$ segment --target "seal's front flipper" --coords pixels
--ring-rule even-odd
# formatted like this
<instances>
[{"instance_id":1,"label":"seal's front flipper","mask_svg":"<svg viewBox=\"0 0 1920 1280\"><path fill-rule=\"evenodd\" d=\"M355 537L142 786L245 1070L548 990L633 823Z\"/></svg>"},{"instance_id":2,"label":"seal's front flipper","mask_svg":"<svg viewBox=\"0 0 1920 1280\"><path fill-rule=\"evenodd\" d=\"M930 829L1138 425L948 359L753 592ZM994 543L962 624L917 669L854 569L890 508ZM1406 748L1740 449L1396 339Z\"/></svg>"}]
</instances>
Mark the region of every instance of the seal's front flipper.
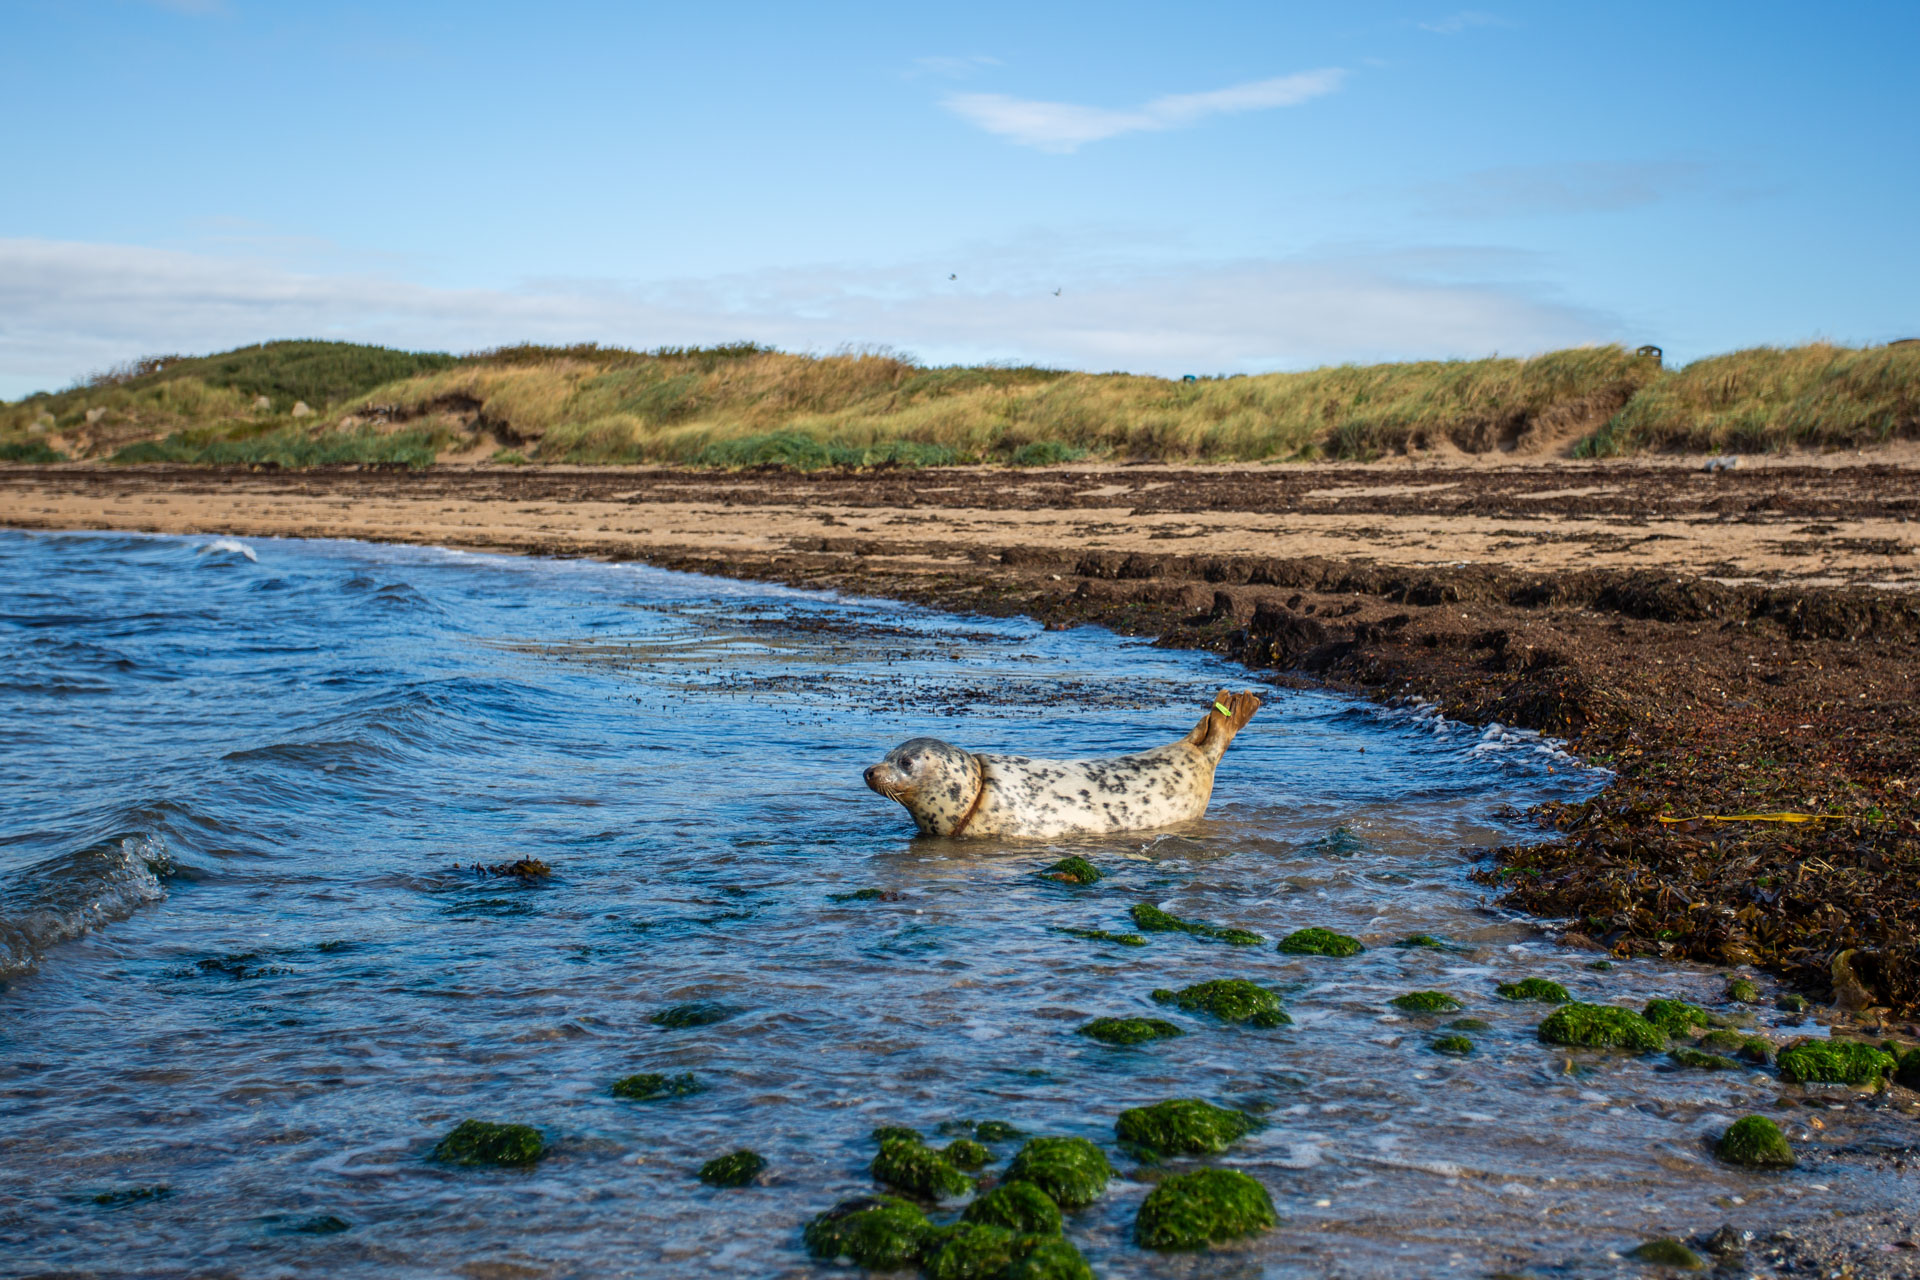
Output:
<instances>
[{"instance_id":1,"label":"seal's front flipper","mask_svg":"<svg viewBox=\"0 0 1920 1280\"><path fill-rule=\"evenodd\" d=\"M1251 692L1233 693L1222 689L1216 696L1205 717L1187 737L1187 741L1217 762L1240 729L1248 723L1264 702L1259 694Z\"/></svg>"}]
</instances>

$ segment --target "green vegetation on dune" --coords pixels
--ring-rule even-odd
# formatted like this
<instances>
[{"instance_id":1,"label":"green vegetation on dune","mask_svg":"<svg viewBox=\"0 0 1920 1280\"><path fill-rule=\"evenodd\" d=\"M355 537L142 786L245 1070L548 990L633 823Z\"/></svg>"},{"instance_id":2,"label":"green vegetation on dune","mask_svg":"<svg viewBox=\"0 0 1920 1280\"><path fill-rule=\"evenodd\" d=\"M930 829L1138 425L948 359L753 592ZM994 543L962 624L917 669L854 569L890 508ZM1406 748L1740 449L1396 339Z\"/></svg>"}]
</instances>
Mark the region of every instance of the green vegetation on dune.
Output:
<instances>
[{"instance_id":1,"label":"green vegetation on dune","mask_svg":"<svg viewBox=\"0 0 1920 1280\"><path fill-rule=\"evenodd\" d=\"M1795 447L1846 448L1920 435L1920 346L1850 349L1824 345L1736 352L1672 370L1616 346L1569 349L1533 357L1397 363L1179 381L1119 373L1085 374L1026 366L928 367L883 351L797 356L748 343L642 352L592 344L510 347L463 356L321 341L279 341L208 356L149 358L63 391L0 406L0 461L41 462L63 458L302 467L344 464L422 465L436 454L473 448L502 462L812 468L998 463L1032 467L1080 460L1237 461L1367 458L1442 446L1475 452L1569 448L1592 457L1661 450L1764 451Z\"/></svg>"}]
</instances>

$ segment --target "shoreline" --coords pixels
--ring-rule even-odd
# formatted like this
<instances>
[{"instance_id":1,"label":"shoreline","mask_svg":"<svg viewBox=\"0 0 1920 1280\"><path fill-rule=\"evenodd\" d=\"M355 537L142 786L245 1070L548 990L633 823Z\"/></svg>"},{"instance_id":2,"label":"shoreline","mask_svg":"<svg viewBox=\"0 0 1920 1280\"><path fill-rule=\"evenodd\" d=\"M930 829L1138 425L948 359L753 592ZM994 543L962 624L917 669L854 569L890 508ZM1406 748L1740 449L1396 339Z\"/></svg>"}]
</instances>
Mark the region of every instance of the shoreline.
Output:
<instances>
[{"instance_id":1,"label":"shoreline","mask_svg":"<svg viewBox=\"0 0 1920 1280\"><path fill-rule=\"evenodd\" d=\"M1424 697L1454 719L1550 732L1617 780L1588 804L1541 809L1558 842L1495 850L1487 881L1505 905L1566 922L1570 944L1769 969L1832 1008L1837 1031L1920 1036L1920 641L1920 471L1867 455L1855 465L1701 470L1560 461L1499 467L973 468L828 473L549 469L259 472L197 468L0 468L0 525L266 536L342 537L613 560L905 600L953 611L1030 616L1051 627L1091 624L1234 658L1270 679L1389 698ZM1804 822L1659 821L1758 812L1816 814Z\"/></svg>"}]
</instances>

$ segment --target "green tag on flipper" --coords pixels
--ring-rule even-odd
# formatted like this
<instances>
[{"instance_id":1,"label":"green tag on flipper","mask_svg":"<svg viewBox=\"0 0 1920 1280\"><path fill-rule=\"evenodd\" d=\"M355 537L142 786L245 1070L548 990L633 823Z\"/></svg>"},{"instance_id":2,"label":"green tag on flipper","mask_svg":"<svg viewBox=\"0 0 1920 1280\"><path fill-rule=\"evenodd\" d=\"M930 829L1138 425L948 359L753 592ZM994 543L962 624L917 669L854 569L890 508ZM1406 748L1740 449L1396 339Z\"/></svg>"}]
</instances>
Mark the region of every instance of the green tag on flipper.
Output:
<instances>
[{"instance_id":1,"label":"green tag on flipper","mask_svg":"<svg viewBox=\"0 0 1920 1280\"><path fill-rule=\"evenodd\" d=\"M1213 705L1213 709L1224 717L1231 718L1231 713L1227 707L1216 701Z\"/></svg>"}]
</instances>

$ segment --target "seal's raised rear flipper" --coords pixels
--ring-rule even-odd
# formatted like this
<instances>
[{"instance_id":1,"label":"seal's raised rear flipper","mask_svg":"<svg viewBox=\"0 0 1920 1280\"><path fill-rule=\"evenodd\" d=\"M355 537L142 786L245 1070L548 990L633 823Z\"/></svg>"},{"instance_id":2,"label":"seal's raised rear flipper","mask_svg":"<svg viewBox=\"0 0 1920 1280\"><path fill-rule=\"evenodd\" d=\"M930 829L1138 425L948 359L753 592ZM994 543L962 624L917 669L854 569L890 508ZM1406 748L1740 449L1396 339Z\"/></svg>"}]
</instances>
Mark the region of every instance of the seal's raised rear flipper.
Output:
<instances>
[{"instance_id":1,"label":"seal's raised rear flipper","mask_svg":"<svg viewBox=\"0 0 1920 1280\"><path fill-rule=\"evenodd\" d=\"M1187 735L1186 740L1216 764L1239 730L1245 726L1262 705L1262 698L1253 692L1233 693L1222 689L1216 697L1202 721Z\"/></svg>"}]
</instances>

